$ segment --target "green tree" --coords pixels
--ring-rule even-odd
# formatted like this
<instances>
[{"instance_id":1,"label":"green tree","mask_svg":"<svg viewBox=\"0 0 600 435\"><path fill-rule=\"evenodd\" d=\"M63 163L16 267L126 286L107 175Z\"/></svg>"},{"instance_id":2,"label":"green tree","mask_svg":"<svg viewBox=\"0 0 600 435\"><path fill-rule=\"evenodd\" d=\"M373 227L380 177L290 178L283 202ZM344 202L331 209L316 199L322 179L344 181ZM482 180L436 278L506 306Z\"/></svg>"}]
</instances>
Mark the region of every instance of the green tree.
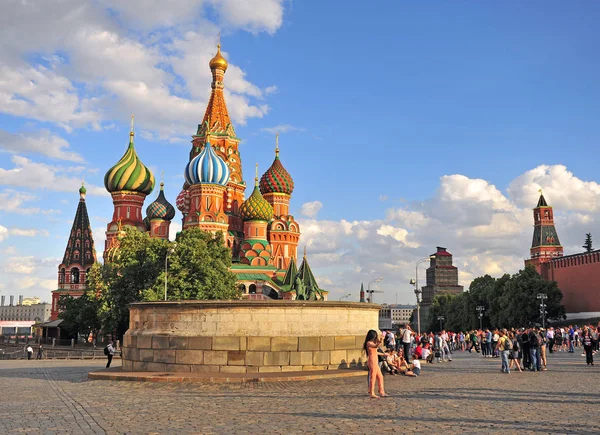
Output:
<instances>
[{"instance_id":1,"label":"green tree","mask_svg":"<svg viewBox=\"0 0 600 435\"><path fill-rule=\"evenodd\" d=\"M59 300L58 305L60 311L59 318L63 319L61 325L61 329L66 332L69 337L77 339L80 335L87 338L91 333L95 338L101 327L101 322L98 315L99 311L99 300L85 292L82 296L76 298L69 295L61 296Z\"/></svg>"},{"instance_id":2,"label":"green tree","mask_svg":"<svg viewBox=\"0 0 600 435\"><path fill-rule=\"evenodd\" d=\"M593 250L592 243L592 237L591 233L586 233L586 238L583 247L584 248L586 252L590 252Z\"/></svg>"},{"instance_id":3,"label":"green tree","mask_svg":"<svg viewBox=\"0 0 600 435\"><path fill-rule=\"evenodd\" d=\"M175 242L149 237L149 235L131 228L126 228L125 235L121 239L118 253L111 262L103 266L101 271L96 275L91 284L102 293L100 310L104 333L114 333L120 338L129 327L129 303L141 301L158 301L164 299L165 268L165 259L168 252L168 300L208 299L226 299L239 298L239 292L235 284L235 275L229 271L231 264L231 254L229 249L224 246L222 234L213 235L198 229L189 229L179 234Z\"/></svg>"}]
</instances>

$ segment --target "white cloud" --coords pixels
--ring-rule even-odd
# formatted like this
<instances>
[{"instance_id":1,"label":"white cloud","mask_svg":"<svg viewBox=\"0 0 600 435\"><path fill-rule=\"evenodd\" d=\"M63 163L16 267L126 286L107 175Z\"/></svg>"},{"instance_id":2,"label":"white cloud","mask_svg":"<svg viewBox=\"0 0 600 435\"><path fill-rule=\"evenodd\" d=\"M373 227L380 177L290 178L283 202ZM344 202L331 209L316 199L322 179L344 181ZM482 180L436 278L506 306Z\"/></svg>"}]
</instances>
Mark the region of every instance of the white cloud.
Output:
<instances>
[{"instance_id":1,"label":"white cloud","mask_svg":"<svg viewBox=\"0 0 600 435\"><path fill-rule=\"evenodd\" d=\"M4 130L0 129L0 148L12 153L33 153L47 156L52 158L77 162L83 162L82 156L76 153L67 151L69 144L66 140L60 137L52 135L49 130L42 130L35 135L31 134L12 134Z\"/></svg>"},{"instance_id":2,"label":"white cloud","mask_svg":"<svg viewBox=\"0 0 600 435\"><path fill-rule=\"evenodd\" d=\"M0 225L0 242L2 241L9 236L9 233L8 228L4 227L5 226Z\"/></svg>"},{"instance_id":3,"label":"white cloud","mask_svg":"<svg viewBox=\"0 0 600 435\"><path fill-rule=\"evenodd\" d=\"M215 7L218 11L220 17L223 22L230 27L237 28L242 28L253 33L265 32L273 34L280 28L283 22L283 0L246 0L241 2L237 0L213 0Z\"/></svg>"},{"instance_id":4,"label":"white cloud","mask_svg":"<svg viewBox=\"0 0 600 435\"><path fill-rule=\"evenodd\" d=\"M518 177L511 184L507 195L485 180L469 178L459 174L441 177L439 188L431 199L401 208L388 210L383 218L366 221L299 219L302 235L299 246L308 245L309 260L316 275L327 277L333 284L327 287L335 296L358 291L361 283L377 276L385 277L380 286L385 292L379 300L394 301L396 291L401 301L414 301L413 288L407 283L414 277L416 261L435 252L435 246L445 246L454 256L454 263L459 269L460 283L466 287L476 277L487 273L497 276L507 273L514 273L523 267L523 260L528 257L533 227L532 209L538 201L538 179L530 174L546 174L545 186L556 186L555 177L561 180L562 188L544 190L546 198L554 208L557 231L567 254L581 251L586 232L600 233L600 222L594 209L581 210L579 200L595 205L600 198L596 183L584 181L575 177L562 166L538 167ZM420 269L420 282L425 282L425 272ZM559 207L554 200L555 194L563 206ZM532 192L526 201L524 192Z\"/></svg>"},{"instance_id":5,"label":"white cloud","mask_svg":"<svg viewBox=\"0 0 600 435\"><path fill-rule=\"evenodd\" d=\"M306 131L304 130L306 129L297 127L287 124L282 124L272 127L262 128L261 131L264 131L273 134L280 133L284 133L296 131Z\"/></svg>"},{"instance_id":6,"label":"white cloud","mask_svg":"<svg viewBox=\"0 0 600 435\"><path fill-rule=\"evenodd\" d=\"M22 187L38 190L42 189L46 189L54 191L71 192L78 195L78 190L81 185L81 178L64 175L70 173L78 173L85 172L85 167L69 167L53 166L41 163L34 162L24 157L16 155L12 157L12 161L15 167L11 169L0 168L0 184L9 186ZM107 196L108 194L104 188L90 184L86 184L87 194L92 195Z\"/></svg>"},{"instance_id":7,"label":"white cloud","mask_svg":"<svg viewBox=\"0 0 600 435\"><path fill-rule=\"evenodd\" d=\"M30 237L39 236L37 235L45 236L49 236L49 232L47 230L41 229L26 229L16 228L13 228L9 229L9 234L15 236Z\"/></svg>"},{"instance_id":8,"label":"white cloud","mask_svg":"<svg viewBox=\"0 0 600 435\"><path fill-rule=\"evenodd\" d=\"M322 203L319 201L311 201L313 202L309 202L302 204L300 212L303 216L311 218L315 218L322 207Z\"/></svg>"},{"instance_id":9,"label":"white cloud","mask_svg":"<svg viewBox=\"0 0 600 435\"><path fill-rule=\"evenodd\" d=\"M187 138L201 118L209 95L211 78L208 63L215 51L217 33L221 24L231 30L244 29L253 33L264 32L273 33L281 26L283 18L283 0L269 0L241 2L225 0L184 0L173 2L132 0L125 2L113 0L81 3L75 0L65 0L56 5L49 2L0 2L0 15L4 18L0 36L4 43L0 50L0 112L31 119L55 123L67 131L83 127L99 130L112 127L135 112L150 137L171 140ZM247 79L247 73L231 61L225 80L229 111L234 122L243 125L248 118L264 116L270 108L261 99L277 90L275 85L262 89ZM64 143L54 142L54 158L77 157L64 150L57 152ZM218 17L219 23L208 22L207 17Z\"/></svg>"}]
</instances>

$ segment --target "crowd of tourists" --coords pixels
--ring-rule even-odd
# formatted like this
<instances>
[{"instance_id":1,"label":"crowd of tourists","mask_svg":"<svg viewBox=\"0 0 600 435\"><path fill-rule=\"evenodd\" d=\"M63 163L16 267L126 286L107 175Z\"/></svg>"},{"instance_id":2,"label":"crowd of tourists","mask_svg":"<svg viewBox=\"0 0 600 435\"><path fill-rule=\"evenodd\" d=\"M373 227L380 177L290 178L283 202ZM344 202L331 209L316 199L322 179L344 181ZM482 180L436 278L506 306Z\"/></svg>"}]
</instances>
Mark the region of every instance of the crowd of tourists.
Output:
<instances>
[{"instance_id":1,"label":"crowd of tourists","mask_svg":"<svg viewBox=\"0 0 600 435\"><path fill-rule=\"evenodd\" d=\"M455 332L443 330L436 333L430 332L419 334L412 330L408 324L402 326L397 332L370 330L365 338L364 349L367 355L367 363L369 370L369 395L374 398L386 395L383 386L383 375L403 375L413 377L421 375L421 362L429 364L451 362L453 352L458 351L481 354L484 358L499 358L501 362L501 371L507 374L514 369L520 372L527 370L540 372L547 370L547 353L560 352L576 353L582 350L588 366L594 366L593 356L600 348L600 323L596 325L540 328L536 327L504 329L482 329L465 332ZM380 396L375 395L375 383L378 383Z\"/></svg>"}]
</instances>

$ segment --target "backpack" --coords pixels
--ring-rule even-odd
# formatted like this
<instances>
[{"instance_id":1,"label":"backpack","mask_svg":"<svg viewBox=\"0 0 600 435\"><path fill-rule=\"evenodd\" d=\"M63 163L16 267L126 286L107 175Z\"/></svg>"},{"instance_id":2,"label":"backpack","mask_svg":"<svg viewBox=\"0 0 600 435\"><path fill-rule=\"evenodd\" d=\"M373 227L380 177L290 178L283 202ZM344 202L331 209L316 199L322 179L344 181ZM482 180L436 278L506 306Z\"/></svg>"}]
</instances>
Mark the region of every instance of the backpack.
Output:
<instances>
[{"instance_id":1,"label":"backpack","mask_svg":"<svg viewBox=\"0 0 600 435\"><path fill-rule=\"evenodd\" d=\"M108 344L105 348L104 346L104 355L108 356L109 354Z\"/></svg>"},{"instance_id":2,"label":"backpack","mask_svg":"<svg viewBox=\"0 0 600 435\"><path fill-rule=\"evenodd\" d=\"M507 351L512 351L513 349L513 344L511 340L507 337L506 337L504 341L504 350Z\"/></svg>"}]
</instances>

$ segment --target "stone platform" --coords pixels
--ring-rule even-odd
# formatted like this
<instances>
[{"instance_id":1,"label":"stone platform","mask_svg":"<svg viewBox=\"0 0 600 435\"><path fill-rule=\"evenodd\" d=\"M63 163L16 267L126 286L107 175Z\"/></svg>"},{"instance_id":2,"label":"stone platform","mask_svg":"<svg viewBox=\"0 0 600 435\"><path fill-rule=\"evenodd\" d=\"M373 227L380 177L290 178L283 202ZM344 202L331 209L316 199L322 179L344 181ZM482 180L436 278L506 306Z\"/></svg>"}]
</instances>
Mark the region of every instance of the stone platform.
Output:
<instances>
[{"instance_id":1,"label":"stone platform","mask_svg":"<svg viewBox=\"0 0 600 435\"><path fill-rule=\"evenodd\" d=\"M368 329L377 329L379 305L365 303L279 300L275 301L196 301L135 303L130 306L130 327L124 337L122 358L124 372L151 372L251 374L336 370L362 367L366 361L361 349Z\"/></svg>"},{"instance_id":2,"label":"stone platform","mask_svg":"<svg viewBox=\"0 0 600 435\"><path fill-rule=\"evenodd\" d=\"M183 373L161 372L126 372L119 368L104 369L93 371L88 373L88 379L93 380L130 381L163 382L182 382L205 383L235 383L258 382L279 382L304 381L365 376L369 373L364 369L353 369L310 371L290 372L278 373L274 372L257 374L241 373Z\"/></svg>"}]
</instances>

